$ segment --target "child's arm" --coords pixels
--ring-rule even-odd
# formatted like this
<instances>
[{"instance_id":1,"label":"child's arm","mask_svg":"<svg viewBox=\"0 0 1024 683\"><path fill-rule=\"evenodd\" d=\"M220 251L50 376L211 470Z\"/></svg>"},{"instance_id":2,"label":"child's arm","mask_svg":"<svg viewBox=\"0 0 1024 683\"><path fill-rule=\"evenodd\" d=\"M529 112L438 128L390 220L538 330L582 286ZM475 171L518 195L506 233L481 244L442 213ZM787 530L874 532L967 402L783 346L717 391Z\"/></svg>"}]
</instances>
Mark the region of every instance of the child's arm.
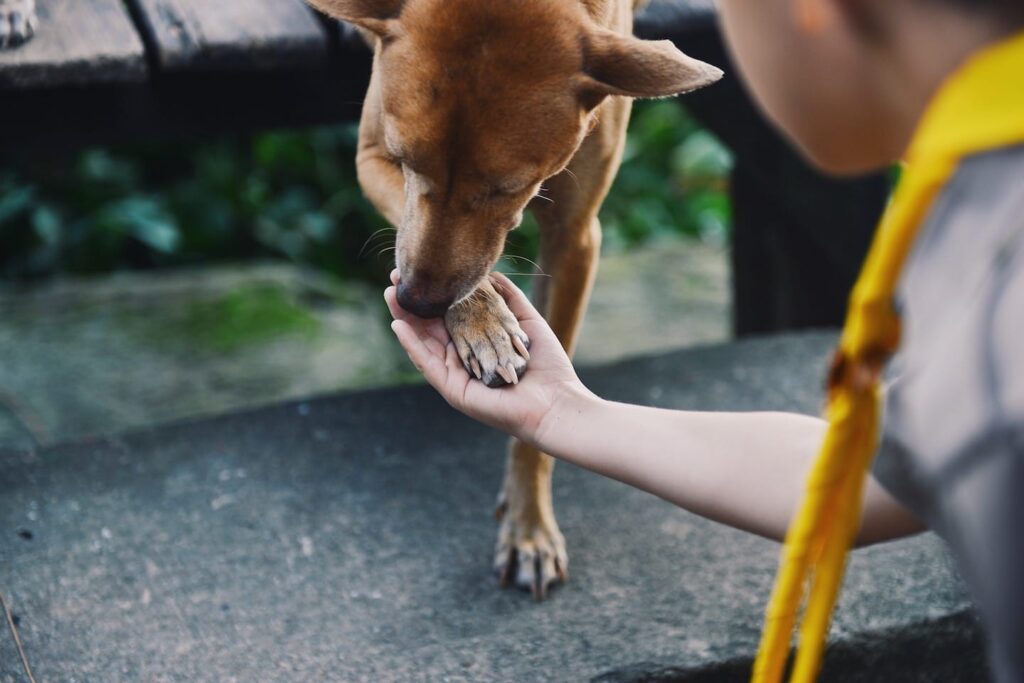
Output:
<instances>
[{"instance_id":1,"label":"child's arm","mask_svg":"<svg viewBox=\"0 0 1024 683\"><path fill-rule=\"evenodd\" d=\"M544 451L565 460L645 490L697 514L728 525L781 541L803 493L806 476L823 438L826 423L820 419L789 413L711 413L667 410L615 403L583 395L558 403L542 423L533 442ZM886 541L922 530L922 525L874 480L869 479L858 545Z\"/></svg>"},{"instance_id":2,"label":"child's arm","mask_svg":"<svg viewBox=\"0 0 1024 683\"><path fill-rule=\"evenodd\" d=\"M581 384L554 334L519 289L500 275L494 279L531 341L529 371L518 386L492 390L468 376L447 336L443 322L418 320L398 307L393 287L385 295L396 320L392 327L414 363L454 407L483 422L499 428L559 458L641 488L702 516L781 541L803 491L805 477L826 428L822 420L786 413L704 413L663 410L609 402L596 397ZM866 492L864 517L859 543L873 543L919 531L921 524L871 479Z\"/></svg>"}]
</instances>

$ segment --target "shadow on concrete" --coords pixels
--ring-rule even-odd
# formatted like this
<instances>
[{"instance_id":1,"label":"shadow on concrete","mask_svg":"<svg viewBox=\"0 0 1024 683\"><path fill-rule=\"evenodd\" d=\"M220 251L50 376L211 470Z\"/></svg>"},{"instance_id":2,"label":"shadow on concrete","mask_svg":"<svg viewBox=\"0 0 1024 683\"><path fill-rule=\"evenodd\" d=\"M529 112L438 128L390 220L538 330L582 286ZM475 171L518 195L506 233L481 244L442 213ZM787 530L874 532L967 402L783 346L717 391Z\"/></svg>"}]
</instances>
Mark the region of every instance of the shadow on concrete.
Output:
<instances>
[{"instance_id":1,"label":"shadow on concrete","mask_svg":"<svg viewBox=\"0 0 1024 683\"><path fill-rule=\"evenodd\" d=\"M857 635L828 647L820 683L876 683L883 680L892 683L975 683L989 678L983 640L977 619L971 612L963 612L916 625ZM592 678L592 683L749 683L753 658L742 657L693 669L663 668L640 664Z\"/></svg>"}]
</instances>

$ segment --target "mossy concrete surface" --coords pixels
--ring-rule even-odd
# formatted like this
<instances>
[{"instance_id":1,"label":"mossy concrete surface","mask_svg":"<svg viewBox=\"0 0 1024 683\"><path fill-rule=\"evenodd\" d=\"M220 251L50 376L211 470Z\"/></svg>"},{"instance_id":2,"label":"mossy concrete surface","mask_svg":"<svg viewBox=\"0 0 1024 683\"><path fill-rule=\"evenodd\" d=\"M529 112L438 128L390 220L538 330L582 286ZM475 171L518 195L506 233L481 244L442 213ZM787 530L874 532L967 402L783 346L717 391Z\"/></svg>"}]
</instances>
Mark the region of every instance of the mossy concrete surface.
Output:
<instances>
[{"instance_id":1,"label":"mossy concrete surface","mask_svg":"<svg viewBox=\"0 0 1024 683\"><path fill-rule=\"evenodd\" d=\"M379 287L337 280L287 265L265 264L125 274L28 286L0 285L0 444L52 443L340 390L420 381L418 376L394 341ZM729 310L725 252L696 242L670 240L625 253L605 255L577 357L581 365L719 340L727 337Z\"/></svg>"},{"instance_id":2,"label":"mossy concrete surface","mask_svg":"<svg viewBox=\"0 0 1024 683\"><path fill-rule=\"evenodd\" d=\"M404 358L393 344L377 289L358 283L342 283L288 266L269 265L153 273L123 274L97 280L69 281L29 288L5 288L0 294L0 417L0 443L25 443L30 437L49 442L123 430L159 422L219 412L338 389L389 383L409 374Z\"/></svg>"}]
</instances>

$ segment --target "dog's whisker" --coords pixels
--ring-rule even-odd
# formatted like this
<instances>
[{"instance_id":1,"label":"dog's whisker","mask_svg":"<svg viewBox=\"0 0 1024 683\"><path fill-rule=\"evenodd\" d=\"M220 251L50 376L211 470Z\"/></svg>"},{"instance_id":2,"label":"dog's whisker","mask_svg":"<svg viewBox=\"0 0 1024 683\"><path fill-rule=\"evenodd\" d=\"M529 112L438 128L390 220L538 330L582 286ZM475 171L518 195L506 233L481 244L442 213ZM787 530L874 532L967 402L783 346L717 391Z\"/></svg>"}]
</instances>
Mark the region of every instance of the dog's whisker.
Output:
<instances>
[{"instance_id":1,"label":"dog's whisker","mask_svg":"<svg viewBox=\"0 0 1024 683\"><path fill-rule=\"evenodd\" d=\"M373 233L367 238L358 255L357 258L362 258L367 248L374 239L386 232L390 231L394 231L394 228L386 227L378 230Z\"/></svg>"},{"instance_id":2,"label":"dog's whisker","mask_svg":"<svg viewBox=\"0 0 1024 683\"><path fill-rule=\"evenodd\" d=\"M542 199L551 203L554 204L554 200L544 194L547 189L542 183L534 197L537 198Z\"/></svg>"},{"instance_id":3,"label":"dog's whisker","mask_svg":"<svg viewBox=\"0 0 1024 683\"><path fill-rule=\"evenodd\" d=\"M553 276L546 273L539 273L513 272L497 271L507 276L515 276L538 277L545 277L549 278Z\"/></svg>"},{"instance_id":4,"label":"dog's whisker","mask_svg":"<svg viewBox=\"0 0 1024 683\"><path fill-rule=\"evenodd\" d=\"M539 273L543 273L545 272L541 266L536 262L528 258L521 256L510 254L504 254L501 258L513 259L517 260L524 261L529 264L536 268Z\"/></svg>"},{"instance_id":5,"label":"dog's whisker","mask_svg":"<svg viewBox=\"0 0 1024 683\"><path fill-rule=\"evenodd\" d=\"M578 190L581 190L581 187L578 178L574 172L570 169L567 166L564 170L565 174L566 173L571 177L575 184Z\"/></svg>"},{"instance_id":6,"label":"dog's whisker","mask_svg":"<svg viewBox=\"0 0 1024 683\"><path fill-rule=\"evenodd\" d=\"M386 247L378 252L376 255L376 257L378 260L383 257L390 253L396 252L397 246L389 246L391 247Z\"/></svg>"},{"instance_id":7,"label":"dog's whisker","mask_svg":"<svg viewBox=\"0 0 1024 683\"><path fill-rule=\"evenodd\" d=\"M371 239L383 233L390 232L397 232L396 229L390 226L386 226L375 231L370 235L368 239Z\"/></svg>"},{"instance_id":8,"label":"dog's whisker","mask_svg":"<svg viewBox=\"0 0 1024 683\"><path fill-rule=\"evenodd\" d=\"M367 249L363 249L363 255L368 257L372 251L372 254L378 256L386 250L391 249L397 249L397 246L393 243L389 245L387 242L380 242Z\"/></svg>"}]
</instances>

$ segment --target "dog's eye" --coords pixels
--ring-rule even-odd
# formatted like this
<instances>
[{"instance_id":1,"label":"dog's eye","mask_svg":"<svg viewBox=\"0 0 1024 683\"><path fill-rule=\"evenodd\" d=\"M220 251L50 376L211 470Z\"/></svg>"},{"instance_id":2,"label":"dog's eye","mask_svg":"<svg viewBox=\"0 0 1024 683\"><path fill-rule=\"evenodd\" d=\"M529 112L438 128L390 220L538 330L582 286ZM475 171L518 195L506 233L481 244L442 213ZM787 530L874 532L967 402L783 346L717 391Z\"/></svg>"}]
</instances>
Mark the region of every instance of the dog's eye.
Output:
<instances>
[{"instance_id":1,"label":"dog's eye","mask_svg":"<svg viewBox=\"0 0 1024 683\"><path fill-rule=\"evenodd\" d=\"M540 183L534 181L511 180L497 184L493 190L494 194L500 196L518 196L528 192Z\"/></svg>"},{"instance_id":2,"label":"dog's eye","mask_svg":"<svg viewBox=\"0 0 1024 683\"><path fill-rule=\"evenodd\" d=\"M428 177L412 168L407 162L403 162L401 167L405 178L407 188L410 187L415 189L415 191L424 196L430 196L434 188L433 183Z\"/></svg>"}]
</instances>

